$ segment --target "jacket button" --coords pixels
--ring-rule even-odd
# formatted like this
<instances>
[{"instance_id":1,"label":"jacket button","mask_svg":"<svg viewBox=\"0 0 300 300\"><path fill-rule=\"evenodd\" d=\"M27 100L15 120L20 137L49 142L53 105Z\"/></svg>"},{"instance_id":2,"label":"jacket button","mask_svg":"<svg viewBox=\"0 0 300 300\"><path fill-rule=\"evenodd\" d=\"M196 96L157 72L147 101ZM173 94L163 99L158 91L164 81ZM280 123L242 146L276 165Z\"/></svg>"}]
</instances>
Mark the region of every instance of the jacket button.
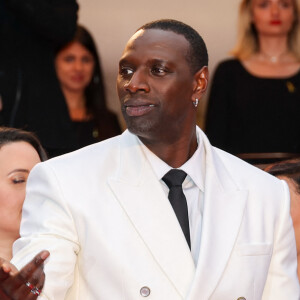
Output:
<instances>
[{"instance_id":1,"label":"jacket button","mask_svg":"<svg viewBox=\"0 0 300 300\"><path fill-rule=\"evenodd\" d=\"M146 297L148 297L150 294L150 288L149 288L145 286L146 287L142 287L140 290L140 292L141 296Z\"/></svg>"}]
</instances>

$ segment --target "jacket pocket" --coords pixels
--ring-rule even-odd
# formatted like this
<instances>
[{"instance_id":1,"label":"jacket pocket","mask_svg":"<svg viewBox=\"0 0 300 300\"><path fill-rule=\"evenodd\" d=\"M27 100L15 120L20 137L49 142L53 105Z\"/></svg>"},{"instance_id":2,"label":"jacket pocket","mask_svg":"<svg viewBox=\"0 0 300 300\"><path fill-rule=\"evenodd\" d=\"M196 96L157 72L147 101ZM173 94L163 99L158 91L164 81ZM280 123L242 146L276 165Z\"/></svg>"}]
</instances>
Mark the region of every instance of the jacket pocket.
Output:
<instances>
[{"instance_id":1,"label":"jacket pocket","mask_svg":"<svg viewBox=\"0 0 300 300\"><path fill-rule=\"evenodd\" d=\"M271 255L272 253L273 245L271 244L265 244L261 243L263 244L243 244L237 245L236 250L237 254L240 256L254 256L267 255Z\"/></svg>"}]
</instances>

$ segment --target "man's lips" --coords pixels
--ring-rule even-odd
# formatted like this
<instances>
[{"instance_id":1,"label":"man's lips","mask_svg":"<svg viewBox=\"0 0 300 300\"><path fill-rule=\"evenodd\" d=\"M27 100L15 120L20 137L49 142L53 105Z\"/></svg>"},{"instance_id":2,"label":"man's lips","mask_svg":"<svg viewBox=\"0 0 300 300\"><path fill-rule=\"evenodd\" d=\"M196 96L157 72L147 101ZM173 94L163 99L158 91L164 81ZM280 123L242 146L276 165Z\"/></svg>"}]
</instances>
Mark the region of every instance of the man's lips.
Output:
<instances>
[{"instance_id":1,"label":"man's lips","mask_svg":"<svg viewBox=\"0 0 300 300\"><path fill-rule=\"evenodd\" d=\"M126 114L129 116L135 117L144 115L148 113L154 109L155 105L153 104L145 104L143 105L124 105L125 107Z\"/></svg>"}]
</instances>

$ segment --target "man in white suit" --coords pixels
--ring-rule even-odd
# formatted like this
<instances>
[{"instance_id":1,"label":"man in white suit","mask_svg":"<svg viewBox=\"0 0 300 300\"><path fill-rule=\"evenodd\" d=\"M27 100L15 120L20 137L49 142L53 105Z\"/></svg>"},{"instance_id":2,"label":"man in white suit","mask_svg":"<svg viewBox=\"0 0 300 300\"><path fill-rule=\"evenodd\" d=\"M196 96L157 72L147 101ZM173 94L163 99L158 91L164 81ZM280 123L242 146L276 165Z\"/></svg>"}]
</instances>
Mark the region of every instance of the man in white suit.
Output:
<instances>
[{"instance_id":1,"label":"man in white suit","mask_svg":"<svg viewBox=\"0 0 300 300\"><path fill-rule=\"evenodd\" d=\"M120 300L139 299L166 300L244 300L299 300L295 239L289 211L289 193L286 183L275 178L227 153L211 146L205 135L196 125L196 114L198 102L207 88L208 74L207 66L208 62L206 47L201 37L189 26L173 20L161 20L144 25L134 34L127 44L120 61L117 85L121 106L128 128L122 135L37 165L32 171L28 183L27 196L24 205L20 239L15 243L13 264L20 268L41 250L46 249L51 253L44 266L46 280L40 299ZM0 276L4 293L19 295L36 297L43 285L43 280L36 276L35 270L42 271L31 262L22 276L10 276L2 270ZM180 169L187 174L182 185L188 213L188 239L184 232L168 199L169 189L163 177L171 169ZM48 256L43 251L41 262Z\"/></svg>"}]
</instances>

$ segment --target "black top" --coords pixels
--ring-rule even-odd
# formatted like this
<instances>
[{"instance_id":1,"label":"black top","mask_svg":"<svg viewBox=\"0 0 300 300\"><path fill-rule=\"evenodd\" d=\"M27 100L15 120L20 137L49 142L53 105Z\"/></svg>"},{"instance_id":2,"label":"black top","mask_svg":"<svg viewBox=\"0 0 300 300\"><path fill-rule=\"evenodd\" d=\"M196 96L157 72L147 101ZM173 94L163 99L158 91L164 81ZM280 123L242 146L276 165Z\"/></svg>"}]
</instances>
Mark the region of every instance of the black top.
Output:
<instances>
[{"instance_id":1,"label":"black top","mask_svg":"<svg viewBox=\"0 0 300 300\"><path fill-rule=\"evenodd\" d=\"M94 143L98 141L99 132L93 120L89 121L73 121L73 127L77 134L78 146L80 148Z\"/></svg>"},{"instance_id":2,"label":"black top","mask_svg":"<svg viewBox=\"0 0 300 300\"><path fill-rule=\"evenodd\" d=\"M221 62L218 66L215 72L210 93L209 101L206 119L206 133L212 144L224 150L234 154L242 153L265 152L283 152L300 153L300 70L293 76L286 78L264 78L255 76L249 73L237 59L231 59Z\"/></svg>"},{"instance_id":3,"label":"black top","mask_svg":"<svg viewBox=\"0 0 300 300\"><path fill-rule=\"evenodd\" d=\"M64 154L94 143L113 137L122 133L121 127L120 127L117 116L113 113L107 110L108 111L98 112L99 116L97 120L93 119L86 121L70 121L72 126L72 133L75 137L74 142L67 147L61 148L47 148L47 154L52 157Z\"/></svg>"}]
</instances>

